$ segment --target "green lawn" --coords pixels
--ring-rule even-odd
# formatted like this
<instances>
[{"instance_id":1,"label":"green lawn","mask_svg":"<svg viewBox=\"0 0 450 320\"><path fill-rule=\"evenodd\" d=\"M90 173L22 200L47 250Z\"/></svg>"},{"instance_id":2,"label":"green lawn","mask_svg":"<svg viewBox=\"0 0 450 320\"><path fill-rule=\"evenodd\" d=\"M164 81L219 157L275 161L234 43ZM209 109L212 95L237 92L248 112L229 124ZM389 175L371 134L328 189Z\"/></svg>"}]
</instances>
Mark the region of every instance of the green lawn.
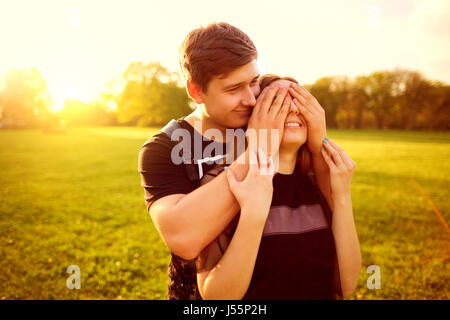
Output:
<instances>
[{"instance_id":1,"label":"green lawn","mask_svg":"<svg viewBox=\"0 0 450 320\"><path fill-rule=\"evenodd\" d=\"M0 299L165 299L167 282L167 267L170 260L170 253L160 238L146 210L137 165L138 147L158 129L88 127L69 129L66 134L47 134L34 130L0 130L0 293ZM328 136L342 146L357 163L352 186L353 209L362 252L363 264L357 289L350 299L450 299L450 259L442 259L450 254L450 235L414 182L417 181L448 223L450 222L450 202L448 198L450 175L450 133L330 130ZM69 290L66 286L68 265L78 265L81 270L81 290ZM369 290L365 283L370 275L365 272L369 265L379 265L381 272L381 290Z\"/></svg>"}]
</instances>

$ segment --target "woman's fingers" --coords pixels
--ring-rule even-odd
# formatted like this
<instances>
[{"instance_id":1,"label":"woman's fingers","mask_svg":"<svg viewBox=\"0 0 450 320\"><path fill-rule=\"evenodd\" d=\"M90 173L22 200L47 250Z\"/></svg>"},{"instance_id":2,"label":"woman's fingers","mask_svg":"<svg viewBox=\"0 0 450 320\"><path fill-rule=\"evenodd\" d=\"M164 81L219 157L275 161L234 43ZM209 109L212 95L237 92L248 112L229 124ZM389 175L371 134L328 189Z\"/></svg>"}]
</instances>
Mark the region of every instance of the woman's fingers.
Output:
<instances>
[{"instance_id":1,"label":"woman's fingers","mask_svg":"<svg viewBox=\"0 0 450 320\"><path fill-rule=\"evenodd\" d=\"M333 141L329 139L328 138L328 143L330 143L339 153L344 162L348 168L352 168L352 169L356 167L356 164L351 158L345 151L345 150Z\"/></svg>"},{"instance_id":2,"label":"woman's fingers","mask_svg":"<svg viewBox=\"0 0 450 320\"><path fill-rule=\"evenodd\" d=\"M337 149L332 146L331 144L326 141L324 141L323 145L328 152L330 153L331 157L338 168L345 164L344 163L342 158L340 155L340 154Z\"/></svg>"},{"instance_id":3,"label":"woman's fingers","mask_svg":"<svg viewBox=\"0 0 450 320\"><path fill-rule=\"evenodd\" d=\"M294 100L295 105L299 108L300 112L306 117L308 121L313 121L322 117L321 113L318 109L311 105L311 103L305 100L305 98L300 95L291 88L290 89L290 94L291 94L295 97Z\"/></svg>"},{"instance_id":4,"label":"woman's fingers","mask_svg":"<svg viewBox=\"0 0 450 320\"><path fill-rule=\"evenodd\" d=\"M279 89L279 86L275 85L264 88L267 89L268 87L268 89L264 96L261 100L261 105L259 110L259 114L262 115L266 115L269 111L270 108L273 102L274 98L277 93Z\"/></svg>"},{"instance_id":5,"label":"woman's fingers","mask_svg":"<svg viewBox=\"0 0 450 320\"><path fill-rule=\"evenodd\" d=\"M273 161L272 156L269 156L268 159L268 166L269 174L273 176L275 172L274 167L275 169Z\"/></svg>"},{"instance_id":6,"label":"woman's fingers","mask_svg":"<svg viewBox=\"0 0 450 320\"><path fill-rule=\"evenodd\" d=\"M316 98L305 89L301 86L295 83L291 83L289 92L293 95L303 103L308 107L309 111L310 111L317 116L318 115L325 112L324 111L324 110L319 103ZM299 95L301 98L300 100L298 97Z\"/></svg>"},{"instance_id":7,"label":"woman's fingers","mask_svg":"<svg viewBox=\"0 0 450 320\"><path fill-rule=\"evenodd\" d=\"M291 86L293 88L298 92L305 97L305 99L313 104L318 104L318 102L316 98L302 86L296 83L292 83Z\"/></svg>"},{"instance_id":8,"label":"woman's fingers","mask_svg":"<svg viewBox=\"0 0 450 320\"><path fill-rule=\"evenodd\" d=\"M262 102L266 94L269 89L268 87L267 87L262 90L262 91L259 95L256 102L254 109L253 109L252 113L257 114L259 113L261 108Z\"/></svg>"},{"instance_id":9,"label":"woman's fingers","mask_svg":"<svg viewBox=\"0 0 450 320\"><path fill-rule=\"evenodd\" d=\"M295 99L306 109L310 112L313 113L313 109L309 102L305 99L305 97L301 95L299 91L295 89L291 86L289 89L289 92L292 96Z\"/></svg>"},{"instance_id":10,"label":"woman's fingers","mask_svg":"<svg viewBox=\"0 0 450 320\"><path fill-rule=\"evenodd\" d=\"M284 103L286 99L285 99L288 92L288 90L287 88L283 88L279 90L275 99L270 107L269 111L268 109L268 115L271 117L269 118L275 119L280 110L283 106Z\"/></svg>"},{"instance_id":11,"label":"woman's fingers","mask_svg":"<svg viewBox=\"0 0 450 320\"><path fill-rule=\"evenodd\" d=\"M265 152L264 152L262 148L259 148L258 152L259 164L260 164L259 169L260 171L258 172L262 175L273 175L273 162L270 156L269 158Z\"/></svg>"},{"instance_id":12,"label":"woman's fingers","mask_svg":"<svg viewBox=\"0 0 450 320\"><path fill-rule=\"evenodd\" d=\"M335 164L328 153L328 152L324 147L321 149L323 157L329 168L333 171L337 168Z\"/></svg>"},{"instance_id":13,"label":"woman's fingers","mask_svg":"<svg viewBox=\"0 0 450 320\"><path fill-rule=\"evenodd\" d=\"M267 157L262 148L263 147L259 147L258 152L259 168L266 168L268 163L268 161Z\"/></svg>"},{"instance_id":14,"label":"woman's fingers","mask_svg":"<svg viewBox=\"0 0 450 320\"><path fill-rule=\"evenodd\" d=\"M291 98L287 93L286 95L283 104L278 113L276 116L276 117L282 119L284 124L284 122L289 112L290 112L291 104L293 104L293 102Z\"/></svg>"},{"instance_id":15,"label":"woman's fingers","mask_svg":"<svg viewBox=\"0 0 450 320\"><path fill-rule=\"evenodd\" d=\"M299 110L302 115L304 116L308 123L312 120L314 119L314 115L302 104L295 98L294 98L293 102Z\"/></svg>"},{"instance_id":16,"label":"woman's fingers","mask_svg":"<svg viewBox=\"0 0 450 320\"><path fill-rule=\"evenodd\" d=\"M254 149L249 151L249 169L248 174L255 174L258 172L259 168L258 160L257 157L257 153L256 149Z\"/></svg>"}]
</instances>

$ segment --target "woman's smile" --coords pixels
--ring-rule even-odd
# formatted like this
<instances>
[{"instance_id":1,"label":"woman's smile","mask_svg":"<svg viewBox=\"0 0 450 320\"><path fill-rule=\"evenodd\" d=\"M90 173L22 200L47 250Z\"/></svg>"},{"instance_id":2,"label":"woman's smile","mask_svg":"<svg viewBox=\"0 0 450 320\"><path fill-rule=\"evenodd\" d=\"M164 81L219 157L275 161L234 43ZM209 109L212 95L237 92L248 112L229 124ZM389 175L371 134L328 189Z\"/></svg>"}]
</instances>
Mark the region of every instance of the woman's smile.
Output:
<instances>
[{"instance_id":1,"label":"woman's smile","mask_svg":"<svg viewBox=\"0 0 450 320\"><path fill-rule=\"evenodd\" d=\"M299 122L286 122L284 126L286 128L293 129L297 128L301 128L302 126L303 125Z\"/></svg>"}]
</instances>

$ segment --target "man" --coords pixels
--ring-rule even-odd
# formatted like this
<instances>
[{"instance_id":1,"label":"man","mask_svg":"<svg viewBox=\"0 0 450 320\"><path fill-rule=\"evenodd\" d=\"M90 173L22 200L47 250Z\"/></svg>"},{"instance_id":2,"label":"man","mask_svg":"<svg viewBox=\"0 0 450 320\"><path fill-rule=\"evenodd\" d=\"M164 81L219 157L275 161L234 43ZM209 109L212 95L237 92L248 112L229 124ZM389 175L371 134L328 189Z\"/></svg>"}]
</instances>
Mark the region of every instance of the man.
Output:
<instances>
[{"instance_id":1,"label":"man","mask_svg":"<svg viewBox=\"0 0 450 320\"><path fill-rule=\"evenodd\" d=\"M226 176L222 172L225 158L230 161L229 154L221 150L236 149L226 134L227 129L254 129L258 135L259 129L278 130L279 136L258 137L266 146L268 155L275 155L282 136L286 117L293 103L287 89L267 88L261 93L258 82L259 72L256 62L257 51L251 39L239 29L226 23L212 23L206 27L193 30L187 36L180 49L180 62L189 96L196 102L197 108L193 113L169 125L144 143L139 153L139 170L141 174L141 184L145 189L145 197L147 208L158 231L171 252L169 271L168 299L195 299L200 298L197 290L195 260L199 253L223 231L236 216L240 208L229 187ZM184 152L192 155L190 163L174 163L172 150L179 142L170 140L174 128L183 129L189 133L191 152ZM320 151L313 153L313 165L318 185L325 197L329 200L329 173ZM234 154L230 165L241 181L248 172L248 147L244 152ZM321 140L326 136L324 124L314 133ZM262 114L251 114L256 102L261 104ZM201 143L200 151L195 149L195 141ZM206 149L211 153L204 157Z\"/></svg>"}]
</instances>

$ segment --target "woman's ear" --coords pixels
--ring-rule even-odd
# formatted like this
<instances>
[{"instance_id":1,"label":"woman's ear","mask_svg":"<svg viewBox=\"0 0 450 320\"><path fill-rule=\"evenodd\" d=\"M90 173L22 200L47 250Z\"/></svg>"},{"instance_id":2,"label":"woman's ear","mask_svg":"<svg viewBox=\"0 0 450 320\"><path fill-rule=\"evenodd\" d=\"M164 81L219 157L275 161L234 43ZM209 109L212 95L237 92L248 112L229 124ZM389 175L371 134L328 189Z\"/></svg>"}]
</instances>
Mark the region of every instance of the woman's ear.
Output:
<instances>
[{"instance_id":1,"label":"woman's ear","mask_svg":"<svg viewBox=\"0 0 450 320\"><path fill-rule=\"evenodd\" d=\"M187 80L187 90L190 97L198 104L202 104L203 102L203 100L201 96L201 90L199 86L190 80Z\"/></svg>"}]
</instances>

